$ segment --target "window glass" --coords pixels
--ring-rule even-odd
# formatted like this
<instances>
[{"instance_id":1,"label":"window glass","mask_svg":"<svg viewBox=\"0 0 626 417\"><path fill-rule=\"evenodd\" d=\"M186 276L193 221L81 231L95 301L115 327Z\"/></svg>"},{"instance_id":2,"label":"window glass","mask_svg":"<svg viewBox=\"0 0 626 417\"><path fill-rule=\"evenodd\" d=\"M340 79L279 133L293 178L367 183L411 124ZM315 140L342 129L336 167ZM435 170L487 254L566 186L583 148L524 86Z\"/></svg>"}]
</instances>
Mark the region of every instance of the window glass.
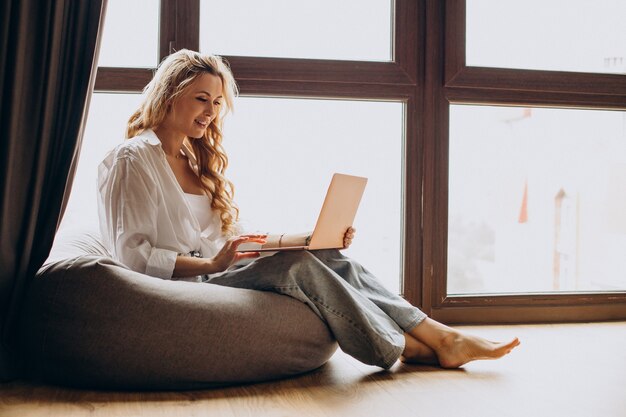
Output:
<instances>
[{"instance_id":1,"label":"window glass","mask_svg":"<svg viewBox=\"0 0 626 417\"><path fill-rule=\"evenodd\" d=\"M448 294L553 292L572 291L613 291L626 289L626 167L626 113L617 111L452 105L450 116L448 271Z\"/></svg>"},{"instance_id":2,"label":"window glass","mask_svg":"<svg viewBox=\"0 0 626 417\"><path fill-rule=\"evenodd\" d=\"M354 225L357 231L353 245L345 253L360 261L392 291L400 292L402 210L403 104L399 102L387 102L243 97L238 100L235 114L226 122L224 145L230 158L229 175L236 187L236 197L244 223L251 231L290 232L310 231L314 227L332 174L336 172L368 177L369 179Z\"/></svg>"},{"instance_id":3,"label":"window glass","mask_svg":"<svg viewBox=\"0 0 626 417\"><path fill-rule=\"evenodd\" d=\"M328 59L347 60L390 61L392 57L392 0L327 0L307 1L273 0L258 1L252 0L231 0L227 1L201 0L200 29L200 48L202 52L224 55Z\"/></svg>"},{"instance_id":4,"label":"window glass","mask_svg":"<svg viewBox=\"0 0 626 417\"><path fill-rule=\"evenodd\" d=\"M498 0L467 0L466 15L467 27L466 38L467 46L466 53L467 65L473 66L606 73L617 73L626 74L626 25L623 20L626 15L626 3L622 0L603 0L599 2L584 0Z\"/></svg>"},{"instance_id":5,"label":"window glass","mask_svg":"<svg viewBox=\"0 0 626 417\"><path fill-rule=\"evenodd\" d=\"M98 64L102 67L120 67L153 68L157 66L158 60L159 18L159 1L149 0L134 0L130 1L116 0L108 0Z\"/></svg>"}]
</instances>

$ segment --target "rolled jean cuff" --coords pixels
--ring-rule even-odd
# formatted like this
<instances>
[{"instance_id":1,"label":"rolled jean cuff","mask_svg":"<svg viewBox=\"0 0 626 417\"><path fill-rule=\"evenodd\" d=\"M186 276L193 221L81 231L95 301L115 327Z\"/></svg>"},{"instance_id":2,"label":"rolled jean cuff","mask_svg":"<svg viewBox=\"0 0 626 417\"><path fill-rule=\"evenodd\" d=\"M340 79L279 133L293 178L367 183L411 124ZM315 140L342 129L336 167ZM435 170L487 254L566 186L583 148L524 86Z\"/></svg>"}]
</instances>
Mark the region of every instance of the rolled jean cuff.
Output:
<instances>
[{"instance_id":1,"label":"rolled jean cuff","mask_svg":"<svg viewBox=\"0 0 626 417\"><path fill-rule=\"evenodd\" d=\"M382 361L378 365L385 369L391 368L397 361L403 352L405 347L405 342L403 335L400 345L395 346L383 355L382 356Z\"/></svg>"},{"instance_id":2,"label":"rolled jean cuff","mask_svg":"<svg viewBox=\"0 0 626 417\"><path fill-rule=\"evenodd\" d=\"M424 313L418 310L412 315L412 317L405 323L398 323L399 326L407 333L414 329L417 325L421 324L428 316Z\"/></svg>"}]
</instances>

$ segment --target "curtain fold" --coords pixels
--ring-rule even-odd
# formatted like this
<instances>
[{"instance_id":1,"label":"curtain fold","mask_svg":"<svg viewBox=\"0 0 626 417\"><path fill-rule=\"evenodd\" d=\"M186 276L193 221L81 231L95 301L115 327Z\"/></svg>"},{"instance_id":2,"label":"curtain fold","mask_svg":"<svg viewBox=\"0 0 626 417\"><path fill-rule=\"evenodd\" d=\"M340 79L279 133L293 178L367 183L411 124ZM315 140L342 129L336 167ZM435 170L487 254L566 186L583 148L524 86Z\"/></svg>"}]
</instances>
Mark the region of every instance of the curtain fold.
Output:
<instances>
[{"instance_id":1,"label":"curtain fold","mask_svg":"<svg viewBox=\"0 0 626 417\"><path fill-rule=\"evenodd\" d=\"M19 353L11 348L24 291L49 253L68 196L80 149L89 102L94 83L99 35L107 0L76 1L72 0L2 0L0 9L0 274L0 382L19 376Z\"/></svg>"}]
</instances>

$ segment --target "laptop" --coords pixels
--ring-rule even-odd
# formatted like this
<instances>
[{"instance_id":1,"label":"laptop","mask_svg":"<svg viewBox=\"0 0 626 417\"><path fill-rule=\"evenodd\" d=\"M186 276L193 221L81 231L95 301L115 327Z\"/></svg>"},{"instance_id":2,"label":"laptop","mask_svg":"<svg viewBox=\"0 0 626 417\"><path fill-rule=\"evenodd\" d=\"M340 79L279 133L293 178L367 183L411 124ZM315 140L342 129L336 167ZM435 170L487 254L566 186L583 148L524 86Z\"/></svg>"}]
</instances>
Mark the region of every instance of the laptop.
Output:
<instances>
[{"instance_id":1,"label":"laptop","mask_svg":"<svg viewBox=\"0 0 626 417\"><path fill-rule=\"evenodd\" d=\"M335 173L332 178L317 221L308 246L285 246L278 248L245 249L245 244L240 246L237 252L269 252L299 250L313 250L343 248L344 235L348 228L352 226L359 205L367 182L367 178Z\"/></svg>"}]
</instances>

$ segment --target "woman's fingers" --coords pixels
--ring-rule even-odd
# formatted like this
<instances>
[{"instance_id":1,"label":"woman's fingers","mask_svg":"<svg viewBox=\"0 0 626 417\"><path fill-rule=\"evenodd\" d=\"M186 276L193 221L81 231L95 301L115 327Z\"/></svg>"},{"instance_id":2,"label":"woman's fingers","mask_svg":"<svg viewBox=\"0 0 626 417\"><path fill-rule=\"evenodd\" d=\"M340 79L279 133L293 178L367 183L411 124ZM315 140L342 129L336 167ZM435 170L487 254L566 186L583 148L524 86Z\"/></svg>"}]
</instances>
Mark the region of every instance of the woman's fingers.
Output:
<instances>
[{"instance_id":1,"label":"woman's fingers","mask_svg":"<svg viewBox=\"0 0 626 417\"><path fill-rule=\"evenodd\" d=\"M262 244L266 243L266 239L267 235L256 235L250 235L234 236L230 238L225 242L223 247L213 259L214 263L219 269L221 271L225 270L240 259L255 258L260 256L260 252L237 252L238 247L243 243L248 243L253 242Z\"/></svg>"},{"instance_id":2,"label":"woman's fingers","mask_svg":"<svg viewBox=\"0 0 626 417\"><path fill-rule=\"evenodd\" d=\"M354 237L354 236L356 229L352 228L354 227L349 227L346 232L344 236L344 248L348 248L351 244Z\"/></svg>"},{"instance_id":3,"label":"woman's fingers","mask_svg":"<svg viewBox=\"0 0 626 417\"><path fill-rule=\"evenodd\" d=\"M259 243L263 244L266 243L266 239L267 235L241 235L243 236L238 236L230 238L227 243L230 249L235 250L243 243Z\"/></svg>"}]
</instances>

